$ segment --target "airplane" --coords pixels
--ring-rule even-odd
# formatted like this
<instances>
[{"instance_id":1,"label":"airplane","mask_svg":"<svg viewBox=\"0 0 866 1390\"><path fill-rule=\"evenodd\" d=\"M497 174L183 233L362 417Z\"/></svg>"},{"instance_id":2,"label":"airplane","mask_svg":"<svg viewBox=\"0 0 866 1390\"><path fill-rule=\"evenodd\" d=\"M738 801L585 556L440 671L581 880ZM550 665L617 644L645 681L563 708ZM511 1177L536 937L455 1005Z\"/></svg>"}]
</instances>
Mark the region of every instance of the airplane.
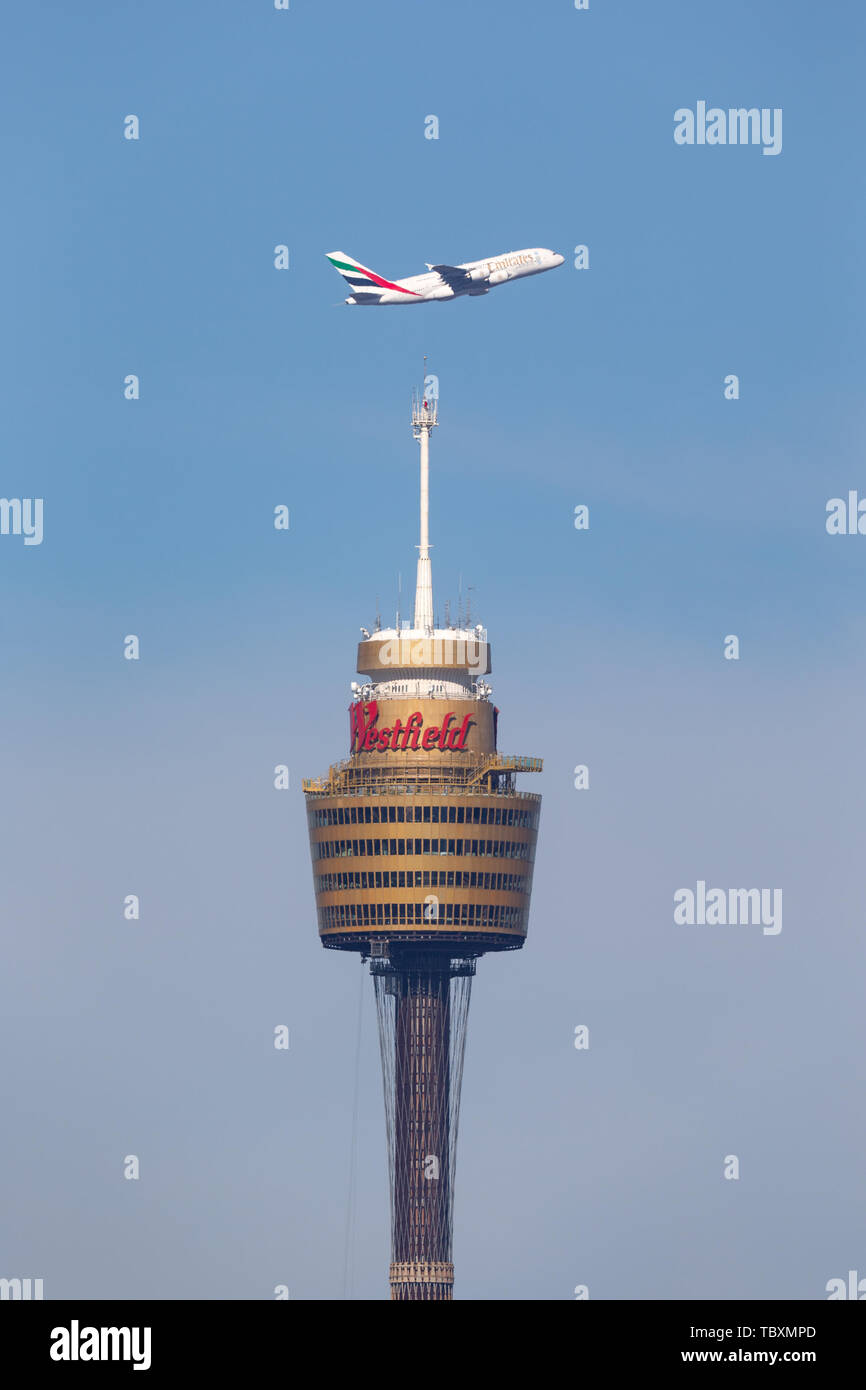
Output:
<instances>
[{"instance_id":1,"label":"airplane","mask_svg":"<svg viewBox=\"0 0 866 1390\"><path fill-rule=\"evenodd\" d=\"M352 292L344 303L351 305L397 305L448 300L465 295L474 296L482 295L498 284L543 272L563 264L565 257L548 249L531 248L485 259L454 265L427 263L428 272L393 282L377 274L342 252L327 253L327 259L344 279Z\"/></svg>"}]
</instances>

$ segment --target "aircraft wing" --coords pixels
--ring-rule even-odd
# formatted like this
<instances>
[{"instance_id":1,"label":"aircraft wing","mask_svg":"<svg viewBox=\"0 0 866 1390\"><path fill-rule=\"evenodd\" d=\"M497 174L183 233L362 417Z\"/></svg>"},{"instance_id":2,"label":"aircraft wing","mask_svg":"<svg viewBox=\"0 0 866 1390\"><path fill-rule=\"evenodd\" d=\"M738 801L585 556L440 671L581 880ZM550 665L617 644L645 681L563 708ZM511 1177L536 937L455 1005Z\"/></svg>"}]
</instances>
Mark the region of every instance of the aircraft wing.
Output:
<instances>
[{"instance_id":1,"label":"aircraft wing","mask_svg":"<svg viewBox=\"0 0 866 1390\"><path fill-rule=\"evenodd\" d=\"M461 267L444 264L429 265L432 271L436 272L447 285L454 290L464 289L470 282L470 276L468 271Z\"/></svg>"}]
</instances>

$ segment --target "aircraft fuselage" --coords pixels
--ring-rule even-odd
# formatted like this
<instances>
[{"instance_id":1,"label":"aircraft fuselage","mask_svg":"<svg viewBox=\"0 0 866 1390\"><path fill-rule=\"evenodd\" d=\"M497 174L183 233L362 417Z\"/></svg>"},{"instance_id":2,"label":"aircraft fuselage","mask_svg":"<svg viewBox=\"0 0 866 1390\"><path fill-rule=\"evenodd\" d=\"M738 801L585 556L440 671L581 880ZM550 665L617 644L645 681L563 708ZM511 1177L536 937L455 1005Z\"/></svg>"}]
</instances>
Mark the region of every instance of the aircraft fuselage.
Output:
<instances>
[{"instance_id":1,"label":"aircraft fuselage","mask_svg":"<svg viewBox=\"0 0 866 1390\"><path fill-rule=\"evenodd\" d=\"M351 305L397 305L450 300L458 297L482 295L499 284L541 273L561 265L565 257L546 248L530 248L451 266L429 267L427 272L391 282L377 276L377 283L349 296L345 302Z\"/></svg>"}]
</instances>

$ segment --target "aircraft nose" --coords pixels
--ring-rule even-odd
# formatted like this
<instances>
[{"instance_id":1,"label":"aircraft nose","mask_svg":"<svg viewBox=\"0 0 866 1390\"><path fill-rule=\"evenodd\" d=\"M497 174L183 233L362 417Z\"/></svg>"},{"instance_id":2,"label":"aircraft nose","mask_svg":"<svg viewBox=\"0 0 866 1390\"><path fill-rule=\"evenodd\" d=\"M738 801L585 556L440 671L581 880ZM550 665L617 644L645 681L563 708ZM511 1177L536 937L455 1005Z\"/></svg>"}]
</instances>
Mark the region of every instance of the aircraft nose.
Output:
<instances>
[{"instance_id":1,"label":"aircraft nose","mask_svg":"<svg viewBox=\"0 0 866 1390\"><path fill-rule=\"evenodd\" d=\"M554 266L558 266L564 263L564 256L558 253L554 253L553 258L553 262Z\"/></svg>"}]
</instances>

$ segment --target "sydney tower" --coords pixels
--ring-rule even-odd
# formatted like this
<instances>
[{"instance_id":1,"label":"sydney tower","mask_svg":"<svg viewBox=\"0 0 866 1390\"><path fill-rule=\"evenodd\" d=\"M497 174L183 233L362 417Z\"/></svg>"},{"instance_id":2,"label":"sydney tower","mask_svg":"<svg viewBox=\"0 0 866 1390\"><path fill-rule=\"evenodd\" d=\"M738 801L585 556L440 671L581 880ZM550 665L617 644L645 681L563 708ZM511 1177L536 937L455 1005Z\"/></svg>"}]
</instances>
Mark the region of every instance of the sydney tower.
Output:
<instances>
[{"instance_id":1,"label":"sydney tower","mask_svg":"<svg viewBox=\"0 0 866 1390\"><path fill-rule=\"evenodd\" d=\"M455 1159L466 1022L475 960L486 952L522 948L526 934L541 796L516 789L517 774L541 770L541 760L497 752L497 708L491 703L491 654L485 630L458 614L458 624L435 627L429 547L429 439L437 423L437 401L417 395L412 406L413 433L420 446L420 544L413 620L366 632L358 647L357 670L364 682L352 684L349 757L332 766L326 778L304 781L320 937L325 947L362 954L374 977L384 1081L392 1216L391 1297L397 1300L451 1300L453 1291L452 1226Z\"/></svg>"}]
</instances>

